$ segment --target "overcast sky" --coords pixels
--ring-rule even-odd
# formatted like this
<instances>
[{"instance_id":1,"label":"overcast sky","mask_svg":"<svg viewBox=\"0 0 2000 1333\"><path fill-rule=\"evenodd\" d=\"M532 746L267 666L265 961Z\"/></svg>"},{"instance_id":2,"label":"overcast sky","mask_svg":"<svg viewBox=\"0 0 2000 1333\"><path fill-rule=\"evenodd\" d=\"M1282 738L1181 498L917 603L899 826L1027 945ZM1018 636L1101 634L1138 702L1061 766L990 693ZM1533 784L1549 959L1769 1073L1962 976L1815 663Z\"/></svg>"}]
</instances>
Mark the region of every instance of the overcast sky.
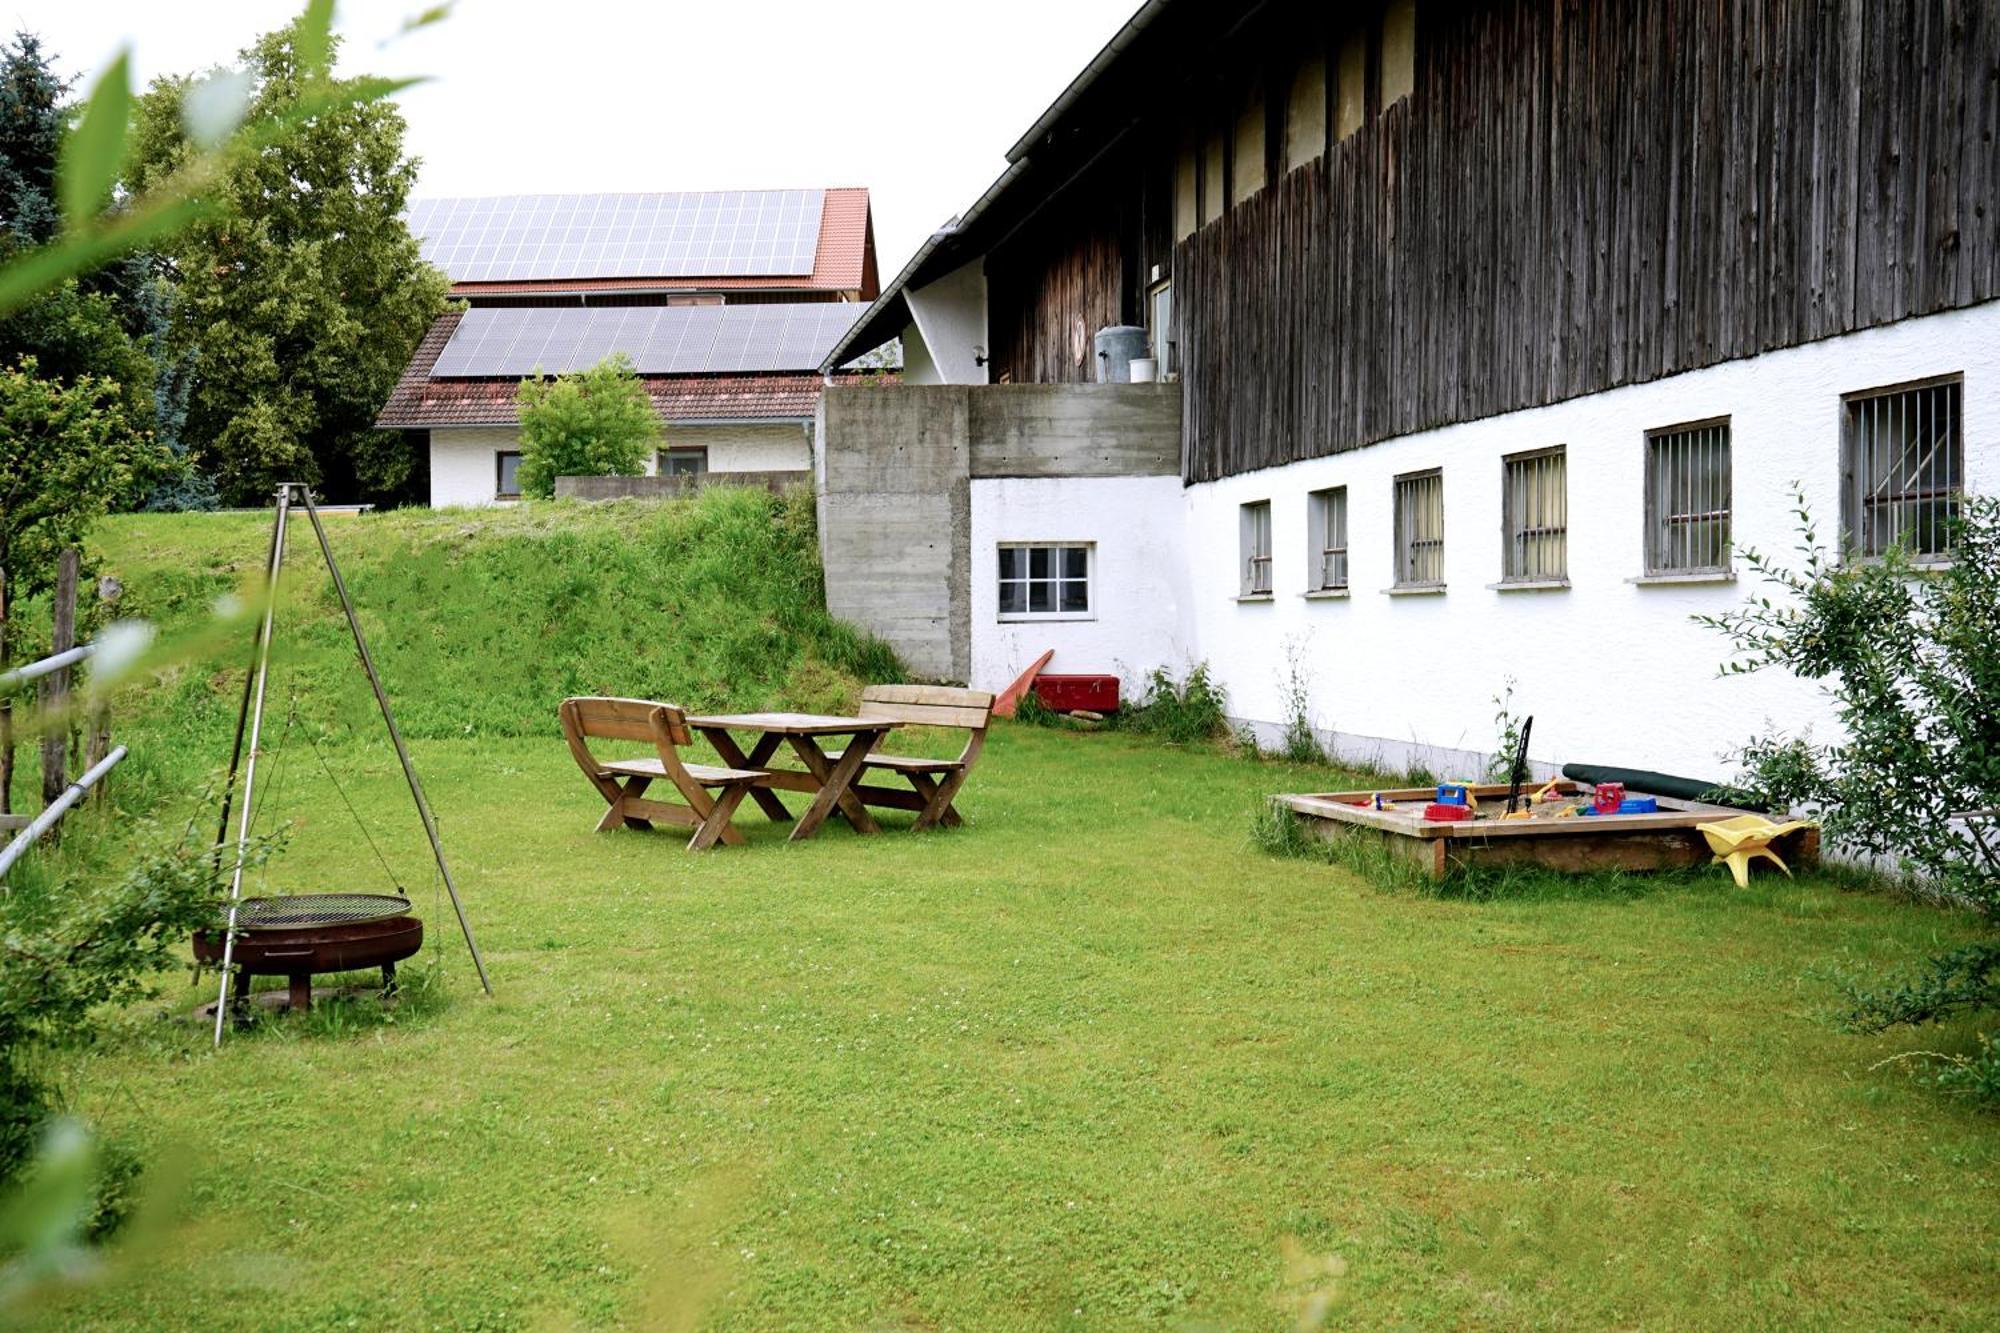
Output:
<instances>
[{"instance_id":1,"label":"overcast sky","mask_svg":"<svg viewBox=\"0 0 2000 1333\"><path fill-rule=\"evenodd\" d=\"M402 95L410 151L422 159L420 193L437 195L863 185L871 188L883 280L888 280L929 233L969 205L1004 165L1004 152L1136 8L1139 0L1013 0L977 6L958 0L665 0L461 0L444 24L380 46L430 0L340 0L336 26L346 36L341 71L431 76L433 83ZM0 19L43 36L64 72L89 76L129 43L139 81L230 61L253 34L276 26L304 6L297 0L0 0Z\"/></svg>"}]
</instances>

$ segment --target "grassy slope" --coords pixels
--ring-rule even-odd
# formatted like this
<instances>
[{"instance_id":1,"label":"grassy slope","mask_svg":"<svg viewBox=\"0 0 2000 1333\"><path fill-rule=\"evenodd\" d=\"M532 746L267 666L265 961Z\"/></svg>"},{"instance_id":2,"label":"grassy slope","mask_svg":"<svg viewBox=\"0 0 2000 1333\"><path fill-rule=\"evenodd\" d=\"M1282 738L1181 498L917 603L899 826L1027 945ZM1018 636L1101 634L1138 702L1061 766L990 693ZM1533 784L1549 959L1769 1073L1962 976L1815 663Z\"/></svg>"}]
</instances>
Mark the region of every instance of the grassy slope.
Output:
<instances>
[{"instance_id":1,"label":"grassy slope","mask_svg":"<svg viewBox=\"0 0 2000 1333\"><path fill-rule=\"evenodd\" d=\"M1241 1328L1284 1325L1283 1238L1345 1260L1343 1318L1357 1323L1705 1327L1992 1326L2000 1283L1991 1263L2000 1145L1993 1123L1870 1065L1910 1043L1840 1036L1822 1017L1831 992L1816 966L1905 963L1961 930L1952 917L1813 881L1762 878L1742 894L1721 873L1614 893L1473 904L1380 893L1327 866L1261 858L1246 847L1247 813L1268 790L1322 784L1328 776L1102 736L1003 728L968 793L964 831L860 840L840 827L798 848L752 813L749 848L690 859L668 835L591 833L598 805L553 738L419 747L499 989L484 1000L431 889L417 894L444 952L437 994L380 1028L353 1016L248 1035L211 1061L199 1031L137 1012L80 1072L81 1110L158 1156L173 1142L194 1145L193 1226L130 1280L49 1311L49 1326L160 1327L197 1308L217 1328L651 1326L694 1308L722 1326L1106 1326L1180 1314ZM300 775L305 822L278 876L303 888L366 878L323 778ZM353 787L401 865L422 865L386 753L356 753Z\"/></svg>"},{"instance_id":2,"label":"grassy slope","mask_svg":"<svg viewBox=\"0 0 2000 1333\"><path fill-rule=\"evenodd\" d=\"M136 1010L75 1067L76 1108L159 1162L190 1149L187 1224L120 1280L45 1310L45 1326L236 1328L658 1326L693 1311L726 1326L1099 1326L1185 1316L1239 1328L1286 1324L1285 1238L1345 1261L1342 1316L1355 1323L1990 1327L2000 1310L1993 1251L2000 1150L1992 1119L1938 1100L1877 1059L1966 1034L1848 1038L1826 1025L1827 967L1905 964L1963 933L1961 920L1809 879L1734 890L1725 877L1477 904L1383 894L1330 867L1260 858L1246 846L1247 815L1265 793L1336 779L1116 736L1002 729L964 801L970 826L950 835L859 840L839 827L799 848L751 813L751 847L688 859L667 835L591 833L599 808L553 732L553 700L573 688L676 694L700 704L813 703L851 687L827 663L874 670L854 640L758 578L808 578L780 557L762 501L723 497L709 515L643 509L342 519L334 528L436 805L499 991L483 999L424 867L422 842L322 598L277 688L311 725L354 731L332 757L430 924L440 961L392 1022L342 1007L246 1036L211 1059L199 1029ZM261 524L229 518L120 520L105 541L138 606L185 618L260 554ZM269 888L382 887L312 755L293 751L279 803L299 824ZM191 668L126 731L171 787L221 761L231 681ZM185 1012L200 995L175 986L166 1007Z\"/></svg>"}]
</instances>

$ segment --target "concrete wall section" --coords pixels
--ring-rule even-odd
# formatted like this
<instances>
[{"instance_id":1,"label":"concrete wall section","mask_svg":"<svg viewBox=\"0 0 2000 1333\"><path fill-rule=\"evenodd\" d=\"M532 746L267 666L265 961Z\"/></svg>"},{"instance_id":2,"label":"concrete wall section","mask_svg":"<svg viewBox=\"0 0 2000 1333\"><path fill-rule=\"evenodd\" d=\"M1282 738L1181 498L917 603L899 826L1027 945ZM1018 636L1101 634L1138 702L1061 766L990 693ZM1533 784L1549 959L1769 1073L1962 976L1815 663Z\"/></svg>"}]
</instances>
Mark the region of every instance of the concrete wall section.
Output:
<instances>
[{"instance_id":1,"label":"concrete wall section","mask_svg":"<svg viewBox=\"0 0 2000 1333\"><path fill-rule=\"evenodd\" d=\"M430 433L430 503L433 508L495 505L500 502L496 494L498 453L519 450L517 427L510 426L486 427L433 428Z\"/></svg>"},{"instance_id":2,"label":"concrete wall section","mask_svg":"<svg viewBox=\"0 0 2000 1333\"><path fill-rule=\"evenodd\" d=\"M915 676L962 682L969 673L967 558L969 453L967 389L951 386L920 386L831 388L822 395L815 456L820 538L829 610L892 643Z\"/></svg>"},{"instance_id":3,"label":"concrete wall section","mask_svg":"<svg viewBox=\"0 0 2000 1333\"><path fill-rule=\"evenodd\" d=\"M1736 583L1644 587L1628 581L1642 572L1645 431L1716 416L1731 420L1735 543L1781 554L1795 545L1789 492L1801 484L1825 542L1838 541L1843 394L1942 374L1963 373L1968 487L1981 493L2000 491L2000 303L1914 320L1553 405L1392 440L1358 451L1194 486L1186 492L1186 551L1197 647L1228 690L1231 712L1272 736L1284 721L1287 662L1295 655L1310 693L1312 722L1354 755L1461 770L1465 761L1438 753L1491 750L1495 735L1493 696L1514 678L1513 711L1535 716L1535 759L1616 763L1707 776L1727 772L1723 754L1766 724L1834 732L1817 687L1777 673L1717 678L1728 645L1689 616L1728 610L1763 588L1741 569ZM1558 444L1568 446L1568 589L1500 592L1503 455ZM1399 472L1443 468L1447 591L1436 596L1385 596L1393 578L1392 483ZM1308 492L1347 485L1351 592L1345 600L1306 599ZM1237 602L1239 506L1263 499L1273 503L1274 597L1267 603Z\"/></svg>"},{"instance_id":4,"label":"concrete wall section","mask_svg":"<svg viewBox=\"0 0 2000 1333\"><path fill-rule=\"evenodd\" d=\"M971 685L981 689L1001 690L1045 650L1056 650L1049 671L1118 674L1130 698L1152 668L1163 667L1180 677L1194 660L1193 629L1182 550L1185 509L1180 481L1173 476L974 480L971 485ZM1087 619L1001 620L998 609L998 547L1011 542L1086 543L1092 545L1091 609Z\"/></svg>"},{"instance_id":5,"label":"concrete wall section","mask_svg":"<svg viewBox=\"0 0 2000 1333\"><path fill-rule=\"evenodd\" d=\"M1098 385L992 385L970 396L971 472L974 477L1082 477L1180 475L1180 400L1178 386L1165 384Z\"/></svg>"}]
</instances>

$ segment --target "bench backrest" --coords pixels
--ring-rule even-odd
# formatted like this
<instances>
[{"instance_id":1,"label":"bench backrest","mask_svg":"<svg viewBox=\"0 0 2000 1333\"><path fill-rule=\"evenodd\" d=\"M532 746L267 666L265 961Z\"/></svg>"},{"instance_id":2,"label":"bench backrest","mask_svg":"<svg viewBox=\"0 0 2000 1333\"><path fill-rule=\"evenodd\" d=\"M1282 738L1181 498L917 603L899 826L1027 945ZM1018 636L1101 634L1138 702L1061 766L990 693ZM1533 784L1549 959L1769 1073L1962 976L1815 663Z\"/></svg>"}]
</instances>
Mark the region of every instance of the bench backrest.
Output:
<instances>
[{"instance_id":1,"label":"bench backrest","mask_svg":"<svg viewBox=\"0 0 2000 1333\"><path fill-rule=\"evenodd\" d=\"M869 685L862 693L859 717L895 721L911 725L939 726L984 731L989 723L994 697L990 692L954 687L908 684Z\"/></svg>"},{"instance_id":2,"label":"bench backrest","mask_svg":"<svg viewBox=\"0 0 2000 1333\"><path fill-rule=\"evenodd\" d=\"M683 711L675 706L654 701L609 697L574 697L564 701L558 712L565 732L576 745L585 737L647 742L665 749L692 743Z\"/></svg>"}]
</instances>

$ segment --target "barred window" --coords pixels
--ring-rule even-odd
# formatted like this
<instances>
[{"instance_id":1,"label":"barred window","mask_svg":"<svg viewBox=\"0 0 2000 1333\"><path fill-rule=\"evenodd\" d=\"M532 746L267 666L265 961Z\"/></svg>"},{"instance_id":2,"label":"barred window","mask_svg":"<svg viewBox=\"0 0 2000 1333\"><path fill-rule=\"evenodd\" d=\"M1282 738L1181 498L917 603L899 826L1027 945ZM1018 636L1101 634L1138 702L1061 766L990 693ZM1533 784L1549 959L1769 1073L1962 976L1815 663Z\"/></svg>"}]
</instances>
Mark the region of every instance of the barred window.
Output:
<instances>
[{"instance_id":1,"label":"barred window","mask_svg":"<svg viewBox=\"0 0 2000 1333\"><path fill-rule=\"evenodd\" d=\"M1308 498L1308 586L1310 591L1344 591L1348 585L1347 488L1342 486L1312 492Z\"/></svg>"},{"instance_id":2,"label":"barred window","mask_svg":"<svg viewBox=\"0 0 2000 1333\"><path fill-rule=\"evenodd\" d=\"M1503 518L1505 543L1502 582L1543 583L1567 579L1566 448L1558 446L1503 458Z\"/></svg>"},{"instance_id":3,"label":"barred window","mask_svg":"<svg viewBox=\"0 0 2000 1333\"><path fill-rule=\"evenodd\" d=\"M1877 390L1846 396L1843 460L1843 520L1850 552L1860 558L1878 557L1898 545L1919 559L1948 559L1964 488L1962 379Z\"/></svg>"},{"instance_id":4,"label":"barred window","mask_svg":"<svg viewBox=\"0 0 2000 1333\"><path fill-rule=\"evenodd\" d=\"M1650 575L1726 573L1731 567L1733 489L1730 422L1723 419L1651 431L1646 438L1645 507L1645 574Z\"/></svg>"},{"instance_id":5,"label":"barred window","mask_svg":"<svg viewBox=\"0 0 2000 1333\"><path fill-rule=\"evenodd\" d=\"M1271 594L1272 588L1271 552L1271 506L1269 500L1241 505L1240 516L1241 567L1240 596L1261 596Z\"/></svg>"},{"instance_id":6,"label":"barred window","mask_svg":"<svg viewBox=\"0 0 2000 1333\"><path fill-rule=\"evenodd\" d=\"M1442 587L1444 583L1444 506L1441 468L1399 476L1394 481L1395 584L1401 588Z\"/></svg>"}]
</instances>

